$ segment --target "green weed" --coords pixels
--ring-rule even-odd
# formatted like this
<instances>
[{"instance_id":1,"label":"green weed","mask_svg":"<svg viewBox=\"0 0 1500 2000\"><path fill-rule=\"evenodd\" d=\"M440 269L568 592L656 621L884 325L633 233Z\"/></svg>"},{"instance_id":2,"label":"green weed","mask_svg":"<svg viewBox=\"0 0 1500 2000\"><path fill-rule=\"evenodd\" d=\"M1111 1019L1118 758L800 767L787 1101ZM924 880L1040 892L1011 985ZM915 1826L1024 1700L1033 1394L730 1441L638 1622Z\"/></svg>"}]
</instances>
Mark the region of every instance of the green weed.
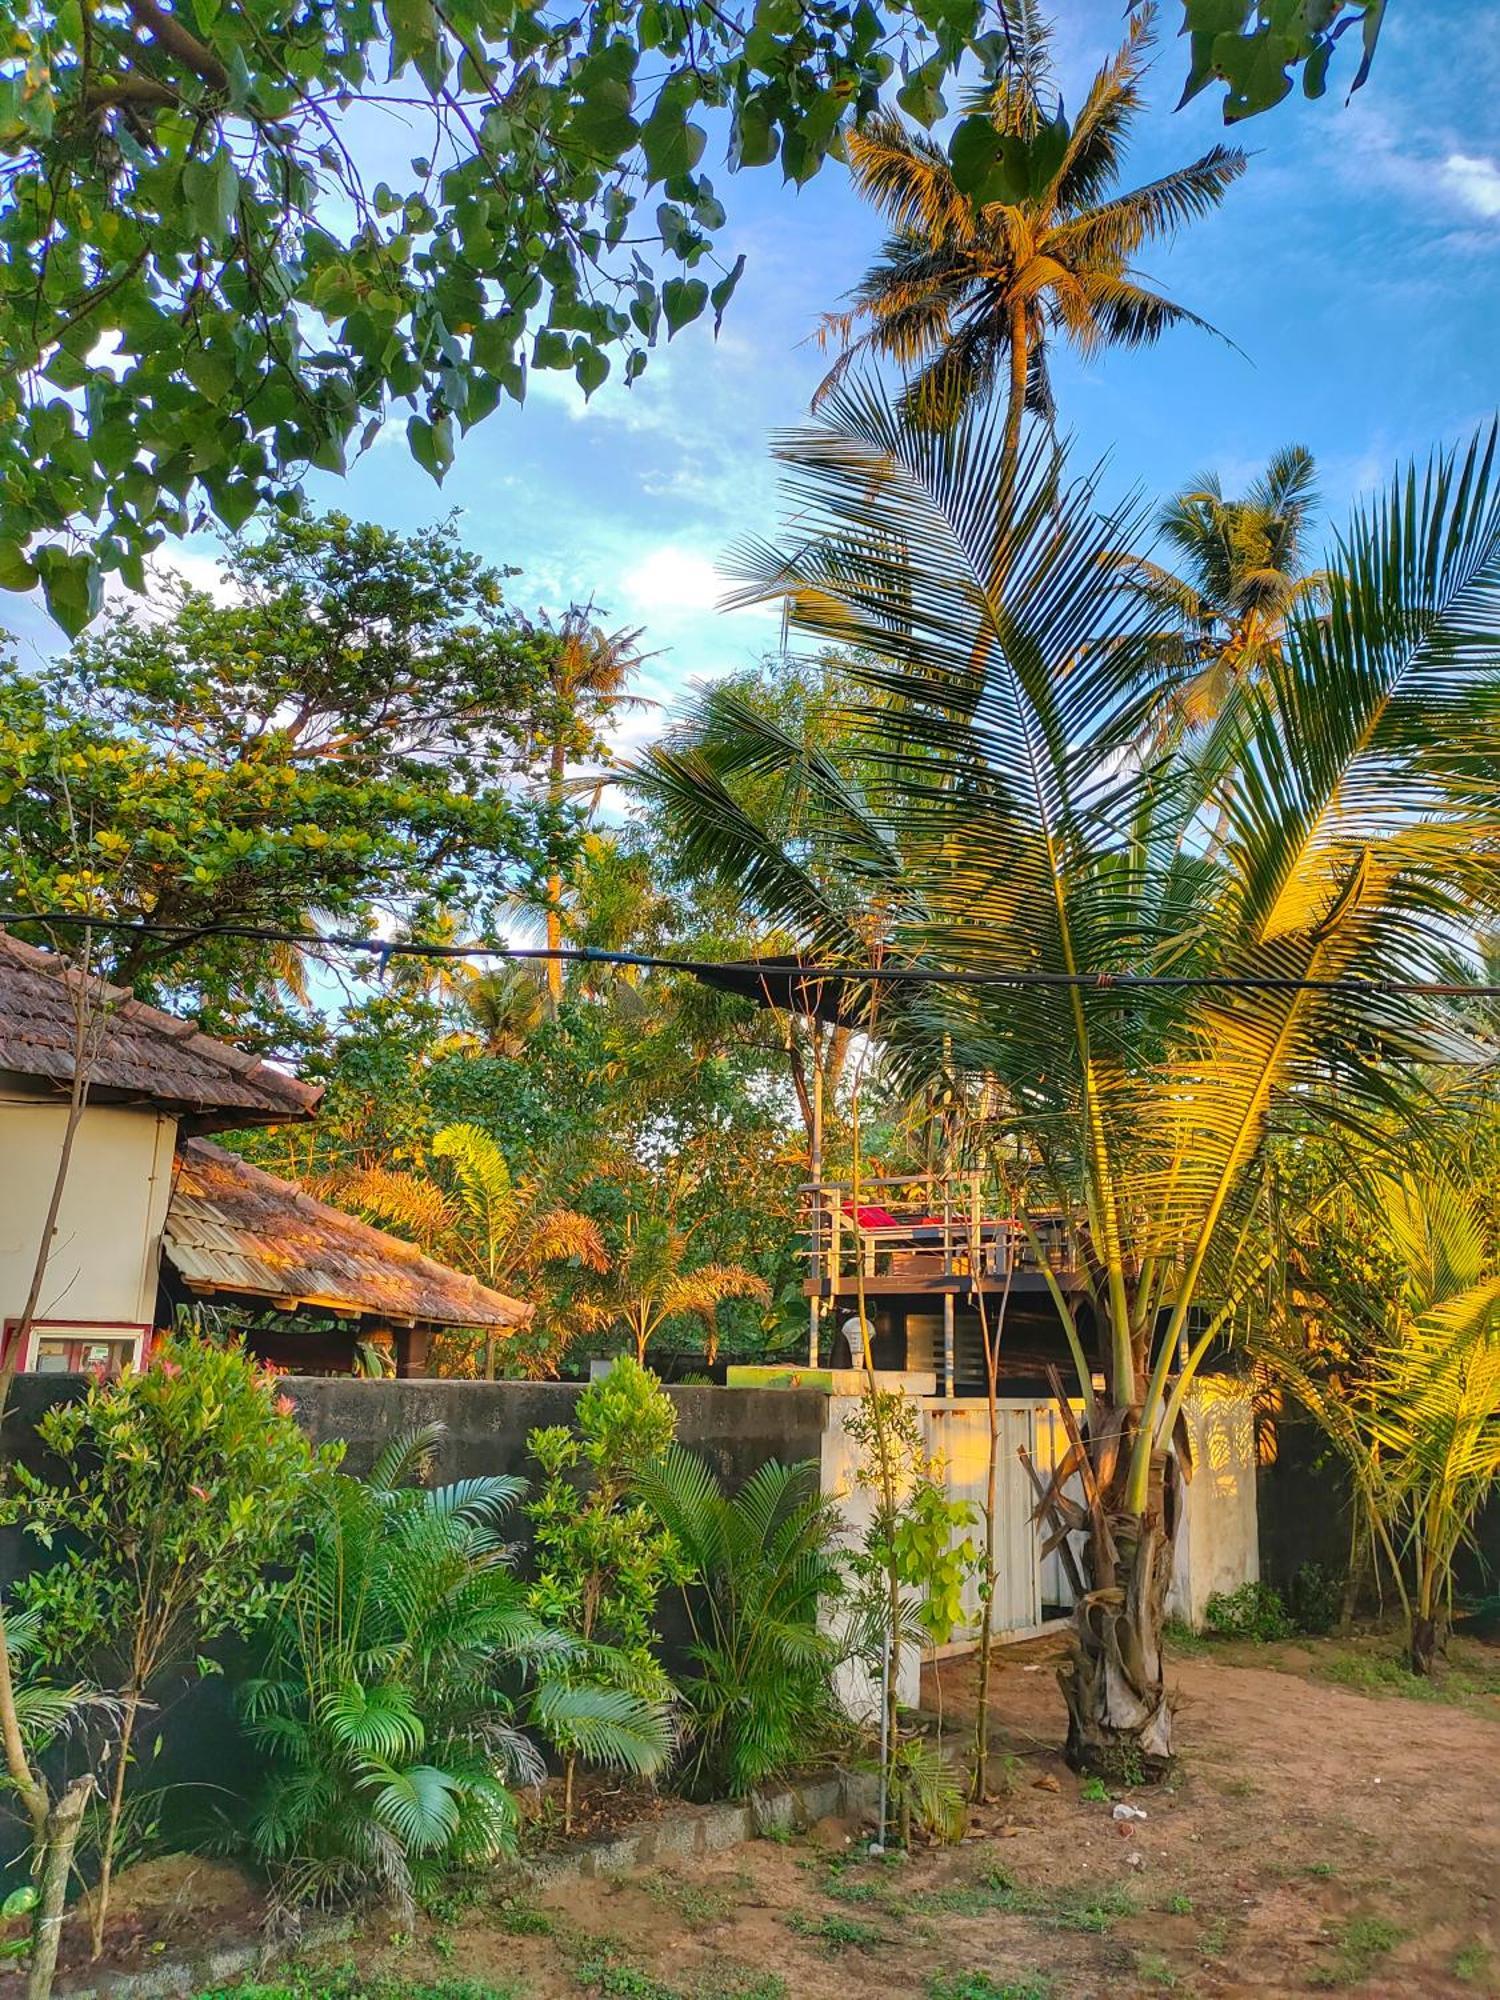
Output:
<instances>
[{"instance_id":1,"label":"green weed","mask_svg":"<svg viewBox=\"0 0 1500 2000\"><path fill-rule=\"evenodd\" d=\"M746 1968L739 1972L731 1974L727 1984L720 1978L710 1985L697 1989L694 2000L789 2000L787 1982L777 1973L759 1973L752 1969Z\"/></svg>"},{"instance_id":2,"label":"green weed","mask_svg":"<svg viewBox=\"0 0 1500 2000\"><path fill-rule=\"evenodd\" d=\"M927 1987L928 2000L1048 2000L1052 1990L1051 1981L1040 1975L1032 1976L1018 1982L998 1982L985 1971L934 1975Z\"/></svg>"},{"instance_id":3,"label":"green weed","mask_svg":"<svg viewBox=\"0 0 1500 2000\"><path fill-rule=\"evenodd\" d=\"M1137 1956L1135 1969L1137 1979L1145 1986L1152 1989L1169 1990L1176 1988L1180 1984L1178 1975L1164 1956L1159 1953L1149 1952Z\"/></svg>"},{"instance_id":4,"label":"green weed","mask_svg":"<svg viewBox=\"0 0 1500 2000\"><path fill-rule=\"evenodd\" d=\"M1455 1953L1452 1963L1454 1977L1465 1984L1478 1984L1488 1978L1492 1955L1486 1946L1476 1941L1462 1948Z\"/></svg>"},{"instance_id":5,"label":"green weed","mask_svg":"<svg viewBox=\"0 0 1500 2000\"><path fill-rule=\"evenodd\" d=\"M1057 1929L1099 1933L1106 1931L1117 1918L1135 1913L1135 1900L1125 1885L1084 1885L1059 1891L1029 1888L1017 1883L1004 1870L992 1869L976 1881L918 1893L910 1899L911 1907L922 1912L975 1916L996 1912L1032 1917Z\"/></svg>"},{"instance_id":6,"label":"green weed","mask_svg":"<svg viewBox=\"0 0 1500 2000\"><path fill-rule=\"evenodd\" d=\"M1081 1801L1096 1803L1110 1803L1111 1795L1103 1780L1098 1777L1090 1777L1080 1788L1079 1797Z\"/></svg>"},{"instance_id":7,"label":"green weed","mask_svg":"<svg viewBox=\"0 0 1500 2000\"><path fill-rule=\"evenodd\" d=\"M1321 1989L1360 1984L1369 1978L1377 1964L1398 1945L1406 1934L1401 1928L1380 1917L1355 1918L1344 1926L1335 1943L1333 1960L1315 1969L1311 1984Z\"/></svg>"},{"instance_id":8,"label":"green weed","mask_svg":"<svg viewBox=\"0 0 1500 2000\"><path fill-rule=\"evenodd\" d=\"M507 1900L496 1909L496 1921L508 1934L519 1936L527 1935L552 1936L556 1927L552 1918L545 1912L526 1905Z\"/></svg>"},{"instance_id":9,"label":"green weed","mask_svg":"<svg viewBox=\"0 0 1500 2000\"><path fill-rule=\"evenodd\" d=\"M1184 1621L1169 1618L1163 1626L1163 1640L1173 1653L1185 1655L1200 1655L1211 1651L1211 1642L1205 1634L1201 1633Z\"/></svg>"},{"instance_id":10,"label":"green weed","mask_svg":"<svg viewBox=\"0 0 1500 2000\"><path fill-rule=\"evenodd\" d=\"M833 1900L854 1904L869 1904L881 1900L884 1885L878 1881L849 1875L842 1871L831 1871L823 1886L823 1893Z\"/></svg>"},{"instance_id":11,"label":"green weed","mask_svg":"<svg viewBox=\"0 0 1500 2000\"><path fill-rule=\"evenodd\" d=\"M794 1912L787 1920L788 1927L800 1936L817 1939L835 1953L850 1947L868 1949L889 1942L886 1934L871 1924L834 1914L811 1918Z\"/></svg>"},{"instance_id":12,"label":"green weed","mask_svg":"<svg viewBox=\"0 0 1500 2000\"><path fill-rule=\"evenodd\" d=\"M510 1985L501 1987L464 1980L441 1980L435 1983L414 1982L407 1978L389 1979L366 1976L350 1966L334 1972L295 1977L269 1984L246 1984L210 1990L197 1996L197 2000L518 2000L518 1989Z\"/></svg>"}]
</instances>

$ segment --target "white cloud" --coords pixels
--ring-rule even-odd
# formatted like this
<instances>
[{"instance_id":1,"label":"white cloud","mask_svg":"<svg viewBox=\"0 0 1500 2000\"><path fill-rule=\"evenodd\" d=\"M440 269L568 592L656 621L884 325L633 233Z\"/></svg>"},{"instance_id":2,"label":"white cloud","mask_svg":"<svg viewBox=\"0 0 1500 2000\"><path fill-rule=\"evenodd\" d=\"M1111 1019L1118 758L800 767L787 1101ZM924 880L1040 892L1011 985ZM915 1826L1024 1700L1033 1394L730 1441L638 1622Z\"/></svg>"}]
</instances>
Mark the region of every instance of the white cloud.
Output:
<instances>
[{"instance_id":1,"label":"white cloud","mask_svg":"<svg viewBox=\"0 0 1500 2000\"><path fill-rule=\"evenodd\" d=\"M1500 162L1484 156L1453 151L1443 161L1443 176L1448 187L1458 200L1475 214L1487 220L1500 218Z\"/></svg>"},{"instance_id":2,"label":"white cloud","mask_svg":"<svg viewBox=\"0 0 1500 2000\"><path fill-rule=\"evenodd\" d=\"M649 550L621 574L620 586L636 612L651 619L715 610L731 586L707 556L674 544L663 544Z\"/></svg>"}]
</instances>

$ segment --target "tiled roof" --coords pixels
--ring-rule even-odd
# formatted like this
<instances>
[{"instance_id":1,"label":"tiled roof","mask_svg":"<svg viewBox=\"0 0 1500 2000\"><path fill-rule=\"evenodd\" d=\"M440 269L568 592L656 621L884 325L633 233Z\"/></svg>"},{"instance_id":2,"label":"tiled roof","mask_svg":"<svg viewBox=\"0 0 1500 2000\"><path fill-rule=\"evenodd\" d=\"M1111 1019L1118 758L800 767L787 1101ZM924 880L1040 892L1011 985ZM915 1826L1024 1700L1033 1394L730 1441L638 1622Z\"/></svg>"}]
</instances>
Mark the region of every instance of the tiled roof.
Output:
<instances>
[{"instance_id":1,"label":"tiled roof","mask_svg":"<svg viewBox=\"0 0 1500 2000\"><path fill-rule=\"evenodd\" d=\"M323 1092L264 1061L203 1033L192 1024L130 997L127 992L98 981L96 989L107 1011L88 1076L90 1093L115 1101L134 1099L155 1104L214 1127L268 1123L312 1117ZM76 1032L73 997L75 974L55 954L24 943L0 929L0 1068L68 1088L73 1080Z\"/></svg>"},{"instance_id":2,"label":"tiled roof","mask_svg":"<svg viewBox=\"0 0 1500 2000\"><path fill-rule=\"evenodd\" d=\"M182 1144L163 1239L163 1252L190 1290L259 1296L282 1305L310 1305L338 1312L379 1314L395 1321L469 1327L515 1327L530 1319L532 1308L424 1256L413 1246L320 1201L206 1140L197 1137Z\"/></svg>"}]
</instances>

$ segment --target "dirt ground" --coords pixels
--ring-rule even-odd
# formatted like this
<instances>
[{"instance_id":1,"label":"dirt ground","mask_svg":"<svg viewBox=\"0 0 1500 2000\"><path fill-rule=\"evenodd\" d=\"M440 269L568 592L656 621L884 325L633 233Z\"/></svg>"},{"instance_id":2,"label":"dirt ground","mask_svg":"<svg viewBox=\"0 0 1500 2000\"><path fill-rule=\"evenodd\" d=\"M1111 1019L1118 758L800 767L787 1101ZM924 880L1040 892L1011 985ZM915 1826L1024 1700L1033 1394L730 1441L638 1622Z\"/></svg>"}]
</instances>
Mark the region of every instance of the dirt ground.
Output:
<instances>
[{"instance_id":1,"label":"dirt ground","mask_svg":"<svg viewBox=\"0 0 1500 2000\"><path fill-rule=\"evenodd\" d=\"M824 1823L807 1838L757 1842L719 1858L507 1901L480 1890L406 1933L362 1941L359 1966L406 1982L468 1979L485 1995L547 2000L616 1995L642 2000L849 2000L850 1994L941 2000L1075 2000L1098 1995L1500 1995L1500 1651L1471 1645L1456 1662L1444 1701L1401 1695L1387 1641L1189 1651L1176 1658L1181 1766L1171 1786L1120 1795L1148 1817L1117 1824L1111 1799L1080 1783L1056 1753L1061 1706L1053 1675L1055 1648L1011 1649L997 1656L992 1797L961 1846L871 1860L851 1827ZM944 1667L942 1697L949 1742L958 1746L972 1691L972 1662Z\"/></svg>"}]
</instances>

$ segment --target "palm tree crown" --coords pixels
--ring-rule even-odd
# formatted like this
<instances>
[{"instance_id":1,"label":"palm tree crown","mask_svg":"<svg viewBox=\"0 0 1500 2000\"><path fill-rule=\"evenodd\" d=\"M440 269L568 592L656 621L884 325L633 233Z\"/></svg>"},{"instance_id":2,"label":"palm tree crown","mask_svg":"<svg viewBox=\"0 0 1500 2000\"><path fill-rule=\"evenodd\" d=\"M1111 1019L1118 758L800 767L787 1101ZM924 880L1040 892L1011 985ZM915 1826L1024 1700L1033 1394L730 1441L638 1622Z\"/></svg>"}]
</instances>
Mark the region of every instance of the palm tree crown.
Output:
<instances>
[{"instance_id":1,"label":"palm tree crown","mask_svg":"<svg viewBox=\"0 0 1500 2000\"><path fill-rule=\"evenodd\" d=\"M1328 589L1325 571L1307 568L1308 526L1317 501L1313 456L1302 446L1289 446L1274 454L1265 472L1241 498L1226 498L1219 477L1209 474L1169 502L1157 522L1161 539L1176 560L1175 568L1138 556L1123 556L1120 569L1127 588L1160 620L1150 645L1175 685L1173 712L1187 726L1208 722L1220 712L1236 680L1265 677L1281 651L1288 618L1302 606L1321 601Z\"/></svg>"},{"instance_id":2,"label":"palm tree crown","mask_svg":"<svg viewBox=\"0 0 1500 2000\"><path fill-rule=\"evenodd\" d=\"M887 112L847 141L855 186L893 226L878 260L856 289L850 310L825 317L820 338L844 350L819 389L815 407L858 353L874 354L910 371L905 413L929 425L948 425L965 403L987 391L1008 362L1007 454L1015 461L1024 407L1051 416L1048 345L1055 334L1089 354L1107 346L1151 344L1173 325L1207 323L1142 279L1132 263L1140 249L1217 207L1247 162L1240 150L1216 145L1192 164L1123 194L1114 193L1127 137L1141 109L1141 81L1150 42L1151 9L1135 16L1121 51L1095 75L1074 126L1045 104L1052 87L1043 32L1029 7L1020 10L1018 56L968 125L991 125L1004 171L969 192L958 183L948 152Z\"/></svg>"}]
</instances>

